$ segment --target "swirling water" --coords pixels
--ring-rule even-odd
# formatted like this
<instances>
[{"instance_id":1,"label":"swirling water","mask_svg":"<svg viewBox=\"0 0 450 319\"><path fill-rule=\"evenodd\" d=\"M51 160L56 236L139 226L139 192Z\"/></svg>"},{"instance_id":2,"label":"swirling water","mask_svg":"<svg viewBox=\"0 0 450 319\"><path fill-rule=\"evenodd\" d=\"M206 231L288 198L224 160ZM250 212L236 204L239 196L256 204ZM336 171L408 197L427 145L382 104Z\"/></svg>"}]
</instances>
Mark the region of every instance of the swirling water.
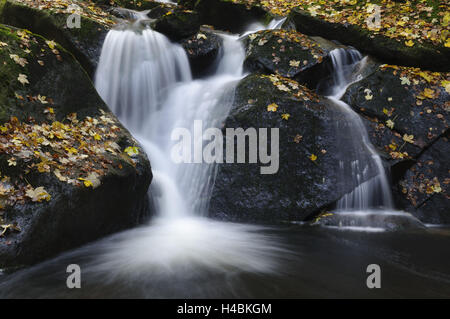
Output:
<instances>
[{"instance_id":1,"label":"swirling water","mask_svg":"<svg viewBox=\"0 0 450 319\"><path fill-rule=\"evenodd\" d=\"M341 297L420 296L421 287L433 285L433 289L426 291L427 296L448 296L450 260L436 258L428 247L435 245L436 237L425 233L400 237L396 234L347 233L294 226L273 228L213 221L203 217L207 210L209 193L214 182L215 166L202 164L175 164L169 160L173 142L170 137L173 128L184 127L193 130L193 120L202 120L206 127L220 127L231 106L234 86L244 75L242 67L245 53L236 35L223 35L224 53L217 65L215 74L208 78L197 80L192 79L186 56L181 48L153 30L132 25L127 29L111 31L106 38L96 79L96 87L105 101L139 140L149 155L154 176L151 188L157 215L149 224L111 236L7 277L0 284L0 297L177 297ZM347 105L343 105L338 98L345 86L350 83L343 68L357 61L340 62L335 59L344 58L336 51L333 55L337 78L331 98L349 115L351 124L363 140L354 148L365 149L364 161L373 163L378 181L361 186L356 175L355 191L340 202L339 207L344 211L350 208L364 209L375 206L391 207L389 191L385 184L386 176L367 138L367 134ZM365 290L364 267L373 262L381 263L389 277L386 282L392 286L382 292ZM68 290L65 285L65 267L72 263L80 264L82 271L82 290ZM369 189L381 194L375 202L365 197ZM439 234L439 240L448 240L450 236L445 231ZM410 259L413 243L417 259ZM398 247L391 247L392 242L398 243ZM358 167L349 173L361 171Z\"/></svg>"}]
</instances>

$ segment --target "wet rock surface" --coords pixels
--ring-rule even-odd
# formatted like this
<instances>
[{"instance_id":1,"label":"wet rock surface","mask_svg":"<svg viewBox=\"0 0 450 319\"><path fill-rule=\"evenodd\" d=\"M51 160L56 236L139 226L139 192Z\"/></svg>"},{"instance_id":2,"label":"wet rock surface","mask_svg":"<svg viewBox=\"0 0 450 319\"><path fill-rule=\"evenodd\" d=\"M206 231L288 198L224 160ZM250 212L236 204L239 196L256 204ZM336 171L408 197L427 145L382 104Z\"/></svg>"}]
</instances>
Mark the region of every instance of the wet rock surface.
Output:
<instances>
[{"instance_id":1,"label":"wet rock surface","mask_svg":"<svg viewBox=\"0 0 450 319\"><path fill-rule=\"evenodd\" d=\"M201 30L201 31L187 39L182 40L181 43L187 54L190 64L192 73L194 77L204 76L210 74L214 71L214 67L217 65L217 60L220 56L222 43L222 39L217 35L207 30Z\"/></svg>"},{"instance_id":2,"label":"wet rock surface","mask_svg":"<svg viewBox=\"0 0 450 319\"><path fill-rule=\"evenodd\" d=\"M334 207L336 201L347 192L352 190L352 183L339 175L339 160L344 156L351 158L348 153L344 154L339 148L336 127L330 124L343 116L330 101L317 95L295 81L275 75L250 75L242 80L236 88L234 106L223 127L230 128L279 128L279 170L273 174L261 174L260 167L268 164L259 164L226 163L218 165L218 174L216 179L210 206L210 213L213 217L230 220L248 220L262 222L280 222L290 220L303 220L311 218L323 210ZM268 150L272 149L269 142Z\"/></svg>"},{"instance_id":3,"label":"wet rock surface","mask_svg":"<svg viewBox=\"0 0 450 319\"><path fill-rule=\"evenodd\" d=\"M364 53L370 54L387 63L416 67L437 71L450 71L450 48L443 45L437 46L427 42L416 43L412 46L406 45L404 41L397 41L397 39L388 37L382 34L365 29L360 26L354 24L336 23L331 22L316 16L312 16L309 12L305 11L301 8L295 8L290 12L289 19L290 23L295 26L298 31L311 36L321 36L330 39L336 40L344 44L353 46Z\"/></svg>"},{"instance_id":4,"label":"wet rock surface","mask_svg":"<svg viewBox=\"0 0 450 319\"><path fill-rule=\"evenodd\" d=\"M250 72L275 73L285 77L293 78L301 83L307 83L309 87L314 88L324 77L330 73L330 62L328 56L328 51L322 48L319 43L304 35L295 31L277 30L267 30L251 34L245 38L244 42L246 45L246 57L244 65Z\"/></svg>"},{"instance_id":5,"label":"wet rock surface","mask_svg":"<svg viewBox=\"0 0 450 319\"><path fill-rule=\"evenodd\" d=\"M59 43L66 49L71 52L92 78L93 76L100 56L102 44L108 31L114 23L111 16L106 12L99 9L92 11L88 14L85 7L76 6L74 10L64 6L57 9L51 7L47 8L36 8L31 2L8 0L2 0L0 3L0 23L26 29ZM75 24L70 29L67 22L72 13L78 15L80 22L79 29ZM74 23L77 21L71 19L70 21Z\"/></svg>"},{"instance_id":6,"label":"wet rock surface","mask_svg":"<svg viewBox=\"0 0 450 319\"><path fill-rule=\"evenodd\" d=\"M149 162L141 147L110 111L98 95L90 79L73 56L57 43L24 30L0 26L0 60L2 65L0 87L0 164L1 168L0 195L0 233L0 265L4 267L35 263L58 253L120 230L134 226L149 213L147 190L152 177Z\"/></svg>"}]
</instances>

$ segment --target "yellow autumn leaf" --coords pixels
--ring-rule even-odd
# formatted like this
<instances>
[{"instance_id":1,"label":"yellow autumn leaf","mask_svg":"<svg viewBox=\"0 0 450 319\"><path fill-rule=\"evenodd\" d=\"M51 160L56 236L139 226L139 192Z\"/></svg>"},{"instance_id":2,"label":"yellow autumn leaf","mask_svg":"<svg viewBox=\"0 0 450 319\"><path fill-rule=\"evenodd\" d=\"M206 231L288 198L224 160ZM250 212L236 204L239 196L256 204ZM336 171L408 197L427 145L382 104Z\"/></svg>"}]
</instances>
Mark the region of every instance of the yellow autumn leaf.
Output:
<instances>
[{"instance_id":1,"label":"yellow autumn leaf","mask_svg":"<svg viewBox=\"0 0 450 319\"><path fill-rule=\"evenodd\" d=\"M278 107L279 106L275 103L271 103L273 104L269 104L267 107L267 111L272 112L276 112Z\"/></svg>"},{"instance_id":2,"label":"yellow autumn leaf","mask_svg":"<svg viewBox=\"0 0 450 319\"><path fill-rule=\"evenodd\" d=\"M448 38L444 44L445 47L450 48L450 38Z\"/></svg>"},{"instance_id":3,"label":"yellow autumn leaf","mask_svg":"<svg viewBox=\"0 0 450 319\"><path fill-rule=\"evenodd\" d=\"M392 120L387 120L386 122L386 126L390 128L391 129L393 129L395 124Z\"/></svg>"},{"instance_id":4,"label":"yellow autumn leaf","mask_svg":"<svg viewBox=\"0 0 450 319\"><path fill-rule=\"evenodd\" d=\"M53 40L49 41L48 39L47 41L45 41L49 48L53 50L55 48L56 44Z\"/></svg>"},{"instance_id":5,"label":"yellow autumn leaf","mask_svg":"<svg viewBox=\"0 0 450 319\"><path fill-rule=\"evenodd\" d=\"M17 79L21 84L26 85L24 84L29 84L29 82L26 75L24 74L19 74L19 75Z\"/></svg>"},{"instance_id":6,"label":"yellow autumn leaf","mask_svg":"<svg viewBox=\"0 0 450 319\"><path fill-rule=\"evenodd\" d=\"M444 79L441 83L447 93L450 93L450 81L445 80Z\"/></svg>"},{"instance_id":7,"label":"yellow autumn leaf","mask_svg":"<svg viewBox=\"0 0 450 319\"><path fill-rule=\"evenodd\" d=\"M30 198L34 202L40 202L44 200L49 201L50 201L51 197L49 193L43 188L45 187L38 187L35 189L28 189L26 192L26 196Z\"/></svg>"},{"instance_id":8,"label":"yellow autumn leaf","mask_svg":"<svg viewBox=\"0 0 450 319\"><path fill-rule=\"evenodd\" d=\"M431 89L427 88L425 88L423 92L423 95L428 98L432 99L434 97L435 91Z\"/></svg>"},{"instance_id":9,"label":"yellow autumn leaf","mask_svg":"<svg viewBox=\"0 0 450 319\"><path fill-rule=\"evenodd\" d=\"M414 46L414 42L411 40L407 40L409 41L405 41L405 45L409 47L410 47Z\"/></svg>"},{"instance_id":10,"label":"yellow autumn leaf","mask_svg":"<svg viewBox=\"0 0 450 319\"><path fill-rule=\"evenodd\" d=\"M289 60L289 65L292 67L299 67L300 63L300 61L292 60L290 62Z\"/></svg>"},{"instance_id":11,"label":"yellow autumn leaf","mask_svg":"<svg viewBox=\"0 0 450 319\"><path fill-rule=\"evenodd\" d=\"M126 153L131 157L139 154L139 150L138 147L132 146L127 147L124 151Z\"/></svg>"},{"instance_id":12,"label":"yellow autumn leaf","mask_svg":"<svg viewBox=\"0 0 450 319\"><path fill-rule=\"evenodd\" d=\"M91 181L89 180L84 179L83 181L86 188L87 187L93 187L93 185Z\"/></svg>"},{"instance_id":13,"label":"yellow autumn leaf","mask_svg":"<svg viewBox=\"0 0 450 319\"><path fill-rule=\"evenodd\" d=\"M289 119L290 115L291 114L285 113L281 115L282 119L287 120Z\"/></svg>"},{"instance_id":14,"label":"yellow autumn leaf","mask_svg":"<svg viewBox=\"0 0 450 319\"><path fill-rule=\"evenodd\" d=\"M414 142L414 135L412 135L404 134L403 139L406 142L413 144Z\"/></svg>"},{"instance_id":15,"label":"yellow autumn leaf","mask_svg":"<svg viewBox=\"0 0 450 319\"><path fill-rule=\"evenodd\" d=\"M419 75L427 81L427 82L431 82L432 78L431 76L424 72L419 72Z\"/></svg>"},{"instance_id":16,"label":"yellow autumn leaf","mask_svg":"<svg viewBox=\"0 0 450 319\"><path fill-rule=\"evenodd\" d=\"M314 162L315 161L317 160L317 156L315 154L311 154L311 157L310 155L309 159Z\"/></svg>"}]
</instances>

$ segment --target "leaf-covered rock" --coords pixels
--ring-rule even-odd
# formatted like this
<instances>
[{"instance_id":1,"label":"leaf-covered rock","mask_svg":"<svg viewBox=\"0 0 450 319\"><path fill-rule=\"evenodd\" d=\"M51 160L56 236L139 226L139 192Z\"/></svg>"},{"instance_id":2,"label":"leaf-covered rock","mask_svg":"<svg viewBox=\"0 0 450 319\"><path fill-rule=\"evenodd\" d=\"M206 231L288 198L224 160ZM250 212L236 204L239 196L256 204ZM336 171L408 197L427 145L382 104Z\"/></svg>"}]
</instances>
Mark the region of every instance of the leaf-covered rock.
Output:
<instances>
[{"instance_id":1,"label":"leaf-covered rock","mask_svg":"<svg viewBox=\"0 0 450 319\"><path fill-rule=\"evenodd\" d=\"M152 25L153 29L165 35L171 39L175 41L190 37L198 32L200 28L200 20L199 16L195 11L179 9L177 7L176 9L169 11L156 20Z\"/></svg>"},{"instance_id":2,"label":"leaf-covered rock","mask_svg":"<svg viewBox=\"0 0 450 319\"><path fill-rule=\"evenodd\" d=\"M329 60L328 55L328 51L322 48L320 44L308 37L295 31L279 30L266 30L248 35L245 40L246 48L246 57L244 65L249 71L256 72L280 74L282 76L296 79L299 83L307 83L309 87L315 88L318 82L330 72L327 63Z\"/></svg>"},{"instance_id":3,"label":"leaf-covered rock","mask_svg":"<svg viewBox=\"0 0 450 319\"><path fill-rule=\"evenodd\" d=\"M418 217L423 223L442 224L450 224L450 212L448 208L450 197L449 191L450 189L450 172L448 164L450 160L450 144L447 136L441 138L432 145L421 154L414 165L408 169L398 184L396 193L394 193L399 206Z\"/></svg>"},{"instance_id":4,"label":"leaf-covered rock","mask_svg":"<svg viewBox=\"0 0 450 319\"><path fill-rule=\"evenodd\" d=\"M55 2L47 2L41 6L36 1L24 0L0 0L0 23L9 25L20 28L27 29L34 33L41 35L60 44L66 49L71 52L92 78L100 56L102 44L108 31L114 23L112 16L105 11L95 6L88 1L79 1L67 0ZM72 14L80 16L80 28L74 27L69 29L67 21Z\"/></svg>"},{"instance_id":5,"label":"leaf-covered rock","mask_svg":"<svg viewBox=\"0 0 450 319\"><path fill-rule=\"evenodd\" d=\"M321 36L328 39L339 41L344 44L353 46L362 52L370 54L385 62L393 64L424 68L424 69L445 72L450 71L450 47L446 47L443 43L434 44L427 40L418 42L419 41L406 40L402 37L390 36L384 33L365 28L364 24L352 23L345 23L345 21L336 21L328 19L326 15L318 15L304 10L300 7L292 10L289 16L290 23L294 25L298 31L311 36Z\"/></svg>"},{"instance_id":6,"label":"leaf-covered rock","mask_svg":"<svg viewBox=\"0 0 450 319\"><path fill-rule=\"evenodd\" d=\"M377 139L372 141L381 150L389 154L392 159L407 158L415 157L423 149L430 145L447 131L450 119L450 90L448 86L450 78L450 73L438 73L412 68L387 65L380 65L369 75L360 81L350 85L343 98L356 112L377 120L375 131L383 135L389 134L392 138ZM411 154L404 146L416 146L415 150L410 147Z\"/></svg>"},{"instance_id":7,"label":"leaf-covered rock","mask_svg":"<svg viewBox=\"0 0 450 319\"><path fill-rule=\"evenodd\" d=\"M281 222L287 220L303 220L308 219L326 209L333 207L336 201L355 186L348 176L342 176L339 172L339 160L351 162L353 153L340 147L335 126L329 124L338 121L343 121L343 116L330 101L317 95L294 80L275 75L251 75L241 80L236 89L234 104L230 114L224 124L225 128L279 128L279 170L274 174L261 174L260 167L269 164L233 163L219 164L217 176L210 205L210 214L215 217L225 219Z\"/></svg>"},{"instance_id":8,"label":"leaf-covered rock","mask_svg":"<svg viewBox=\"0 0 450 319\"><path fill-rule=\"evenodd\" d=\"M0 236L0 267L33 263L100 237L135 225L148 211L147 189L151 179L150 164L140 146L109 110L97 93L86 73L72 55L55 42L26 31L0 25L0 137L0 216L4 225L15 225ZM131 155L125 151L129 146L135 151Z\"/></svg>"}]
</instances>

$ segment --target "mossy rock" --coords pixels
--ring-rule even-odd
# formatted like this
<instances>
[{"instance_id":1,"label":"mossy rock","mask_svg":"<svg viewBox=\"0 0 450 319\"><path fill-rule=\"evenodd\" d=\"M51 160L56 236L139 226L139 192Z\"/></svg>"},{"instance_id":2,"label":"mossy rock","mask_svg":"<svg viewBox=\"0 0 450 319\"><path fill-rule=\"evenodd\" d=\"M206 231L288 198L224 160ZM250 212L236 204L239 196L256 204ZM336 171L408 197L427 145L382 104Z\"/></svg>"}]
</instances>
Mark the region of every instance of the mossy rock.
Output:
<instances>
[{"instance_id":1,"label":"mossy rock","mask_svg":"<svg viewBox=\"0 0 450 319\"><path fill-rule=\"evenodd\" d=\"M145 0L93 0L93 2L99 5L112 6L141 11L146 10L150 10L160 5L161 3L157 1Z\"/></svg>"},{"instance_id":2,"label":"mossy rock","mask_svg":"<svg viewBox=\"0 0 450 319\"><path fill-rule=\"evenodd\" d=\"M156 31L162 33L172 40L176 41L187 38L195 34L199 31L200 27L200 22L199 15L194 11L178 9L173 10L169 11L159 18L152 24L152 28Z\"/></svg>"},{"instance_id":3,"label":"mossy rock","mask_svg":"<svg viewBox=\"0 0 450 319\"><path fill-rule=\"evenodd\" d=\"M112 25L98 22L93 19L80 15L81 28L71 28L67 27L67 20L71 13L64 13L50 9L38 9L13 0L0 0L0 23L20 28L27 29L34 33L41 35L60 44L66 49L71 52L92 78L100 57L102 45L107 33Z\"/></svg>"},{"instance_id":4,"label":"mossy rock","mask_svg":"<svg viewBox=\"0 0 450 319\"><path fill-rule=\"evenodd\" d=\"M446 72L450 71L450 49L443 46L435 46L428 42L418 43L411 47L406 46L405 43L389 37L369 31L356 25L348 24L332 23L313 16L300 8L295 8L290 12L288 24L295 26L298 31L311 36L320 36L332 40L336 40L344 44L352 46L364 53L370 54L386 63L423 68L427 70Z\"/></svg>"},{"instance_id":5,"label":"mossy rock","mask_svg":"<svg viewBox=\"0 0 450 319\"><path fill-rule=\"evenodd\" d=\"M276 76L259 75L255 74L242 79L236 89L233 107L224 125L227 128L268 128L270 142L270 128L279 129L279 170L274 174L261 174L260 167L268 164L234 163L218 164L218 174L215 182L210 205L210 215L220 219L246 221L269 222L297 221L308 220L325 210L334 208L336 201L353 188L350 177L341 176L339 168L339 160L352 161L352 153L339 147L335 126L331 124L342 119L345 115L337 111L335 105L325 98L319 96L293 80Z\"/></svg>"},{"instance_id":6,"label":"mossy rock","mask_svg":"<svg viewBox=\"0 0 450 319\"><path fill-rule=\"evenodd\" d=\"M32 264L106 235L134 226L149 213L147 192L151 177L150 165L145 153L136 141L109 110L97 93L89 77L72 55L58 44L24 30L0 25L0 105L0 168L1 172L0 189L0 225L14 225L16 230L8 229L0 237L0 267L7 267Z\"/></svg>"},{"instance_id":7,"label":"mossy rock","mask_svg":"<svg viewBox=\"0 0 450 319\"><path fill-rule=\"evenodd\" d=\"M299 82L307 85L311 88L315 88L319 82L321 80L330 73L330 60L328 56L328 51L322 48L320 44L316 42L309 37L295 31L277 30L267 30L254 33L247 36L244 41L246 48L246 57L244 65L248 71L255 72L260 72L268 74L276 73L286 77L293 78Z\"/></svg>"},{"instance_id":8,"label":"mossy rock","mask_svg":"<svg viewBox=\"0 0 450 319\"><path fill-rule=\"evenodd\" d=\"M245 29L251 22L264 20L268 15L262 8L255 6L249 6L245 4L236 3L231 0L181 0L177 2L183 7L199 12L201 23L214 26L215 28L235 33L239 33L245 30Z\"/></svg>"}]
</instances>

